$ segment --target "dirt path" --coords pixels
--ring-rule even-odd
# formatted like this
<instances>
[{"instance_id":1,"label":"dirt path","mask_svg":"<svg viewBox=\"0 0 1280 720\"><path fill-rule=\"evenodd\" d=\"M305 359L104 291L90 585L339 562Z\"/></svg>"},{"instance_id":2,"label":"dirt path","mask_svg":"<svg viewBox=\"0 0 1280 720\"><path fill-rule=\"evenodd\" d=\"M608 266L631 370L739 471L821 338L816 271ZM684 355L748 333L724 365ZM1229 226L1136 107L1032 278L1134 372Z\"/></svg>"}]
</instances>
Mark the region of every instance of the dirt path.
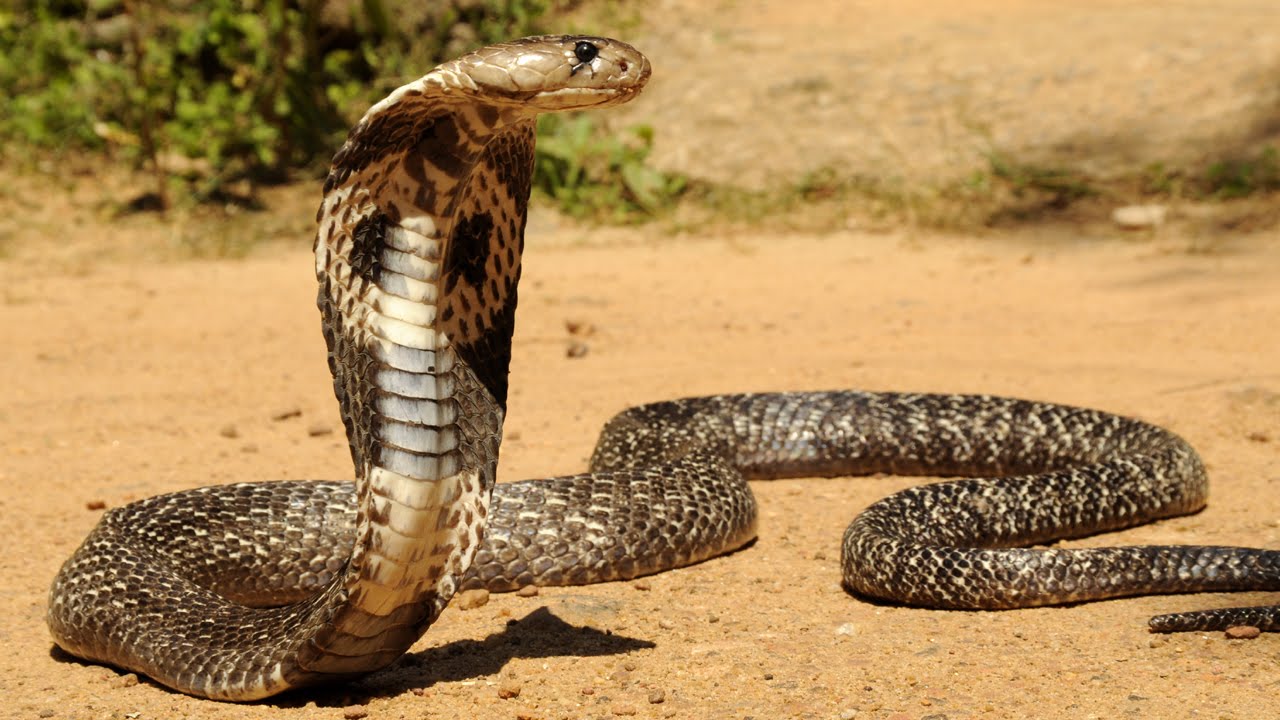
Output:
<instances>
[{"instance_id":1,"label":"dirt path","mask_svg":"<svg viewBox=\"0 0 1280 720\"><path fill-rule=\"evenodd\" d=\"M1099 174L1219 157L1265 138L1280 140L1275 118L1280 107L1280 5L1252 0L1194 2L1094 0L1066 3L977 0L943 3L927 0L884 3L837 0L723 0L719 2L660 0L643 16L655 26L640 38L656 69L646 102L625 111L656 126L658 162L694 176L759 187L828 167L845 174L927 181L963 177L986 167L985 154L995 150L1023 163L1065 164Z\"/></svg>"},{"instance_id":2,"label":"dirt path","mask_svg":"<svg viewBox=\"0 0 1280 720\"><path fill-rule=\"evenodd\" d=\"M0 530L8 545L0 560L0 717L31 718L551 718L1263 718L1280 716L1280 635L1229 642L1218 633L1150 636L1144 619L1161 611L1275 600L1274 594L1144 598L1004 613L941 612L875 605L842 592L837 565L839 533L857 510L914 480L878 478L755 483L763 510L759 542L738 554L639 582L543 591L538 597L497 596L477 610L450 609L409 655L389 670L351 684L247 708L196 700L53 653L43 620L47 583L107 505L210 482L347 476L350 465L324 362L307 247L313 198L272 214L241 217L224 229L228 236L297 238L260 247L242 261L157 260L156 251L187 231L144 221L103 223L91 181L71 195L44 185L16 185L0 198L0 378ZM842 388L1001 393L1093 406L1165 424L1201 449L1215 483L1210 508L1198 515L1078 543L1215 543L1280 547L1280 248L1273 234L1215 236L1208 246L1171 232L1141 237L1059 228L981 239L893 233L674 239L639 233L574 229L541 217L530 232L500 477L507 480L579 470L603 421L630 403L725 391ZM912 168L950 164L961 117L935 98L963 100L1004 139L1043 147L1080 134L1135 135L1194 152L1199 138L1247 136L1280 61L1275 8L1270 3L988 2L899 4L890 12L865 3L657 3L645 46L659 70L649 104L631 109L657 123L664 163L717 176L766 179L804 172L820 161L871 167L912 149ZM586 355L568 357L571 342L586 343ZM742 71L749 59L765 60L760 72ZM503 700L501 684L521 691Z\"/></svg>"},{"instance_id":3,"label":"dirt path","mask_svg":"<svg viewBox=\"0 0 1280 720\"><path fill-rule=\"evenodd\" d=\"M1280 544L1280 373L1274 319L1280 315L1280 247L1242 239L1231 252L1209 257L1162 251L1159 245L1108 242L1060 244L837 235L579 248L542 240L528 254L501 477L511 479L581 469L601 422L628 404L680 395L726 391L847 387L1005 393L1095 406L1160 422L1187 436L1204 454L1216 485L1211 508L1202 514L1087 542ZM339 717L348 703L364 703L370 717L593 717L634 712L640 717L891 717L1264 717L1280 710L1280 636L1230 643L1217 634L1151 637L1143 620L1156 611L1266 600L1266 596L1147 598L1004 613L955 613L878 606L848 596L838 588L838 537L856 511L911 480L874 478L756 483L763 508L760 542L741 553L635 584L546 590L537 598L498 597L477 611L451 609L397 668L329 693L282 700L273 717ZM0 266L8 300L0 309L11 347L3 356L3 530L12 543L0 566L5 576L0 693L15 717L262 717L263 709L201 703L144 683L127 687L116 672L52 655L42 620L46 586L57 567L107 506L200 483L267 478L342 477L349 471L316 326L308 257L302 250L277 250L244 261L103 266L85 274L36 273L11 263ZM594 328L584 357L567 358L568 321ZM523 689L516 699L501 700L494 685L512 677Z\"/></svg>"}]
</instances>

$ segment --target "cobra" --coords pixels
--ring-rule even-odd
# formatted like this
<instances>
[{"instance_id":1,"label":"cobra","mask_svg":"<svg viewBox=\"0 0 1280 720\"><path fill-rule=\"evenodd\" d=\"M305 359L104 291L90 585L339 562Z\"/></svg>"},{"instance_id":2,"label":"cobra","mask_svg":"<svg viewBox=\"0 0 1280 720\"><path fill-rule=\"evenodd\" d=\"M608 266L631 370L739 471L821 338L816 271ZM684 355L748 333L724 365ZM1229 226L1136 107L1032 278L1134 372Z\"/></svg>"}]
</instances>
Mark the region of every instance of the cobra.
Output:
<instances>
[{"instance_id":1,"label":"cobra","mask_svg":"<svg viewBox=\"0 0 1280 720\"><path fill-rule=\"evenodd\" d=\"M62 568L50 592L48 623L55 642L71 654L143 673L181 692L238 702L385 668L419 639L460 587L513 588L625 579L700 561L742 546L754 538L756 507L745 479L892 473L977 476L908 489L873 505L850 524L843 541L843 582L855 592L928 607L995 609L1032 606L1147 593L1280 588L1280 551L1216 547L1031 548L1027 545L1114 529L1197 510L1205 504L1206 478L1199 456L1179 437L1153 425L1092 410L997 397L843 392L738 395L678 400L628 409L605 426L586 475L495 485L538 113L618 105L636 96L650 77L649 60L624 42L592 37L543 36L490 46L440 66L371 107L334 158L318 214L315 265L328 360L355 467L355 482L289 481L232 484L159 496L110 510ZM1280 609L1268 607L1163 616L1152 621L1158 631L1244 624L1280 629Z\"/></svg>"}]
</instances>

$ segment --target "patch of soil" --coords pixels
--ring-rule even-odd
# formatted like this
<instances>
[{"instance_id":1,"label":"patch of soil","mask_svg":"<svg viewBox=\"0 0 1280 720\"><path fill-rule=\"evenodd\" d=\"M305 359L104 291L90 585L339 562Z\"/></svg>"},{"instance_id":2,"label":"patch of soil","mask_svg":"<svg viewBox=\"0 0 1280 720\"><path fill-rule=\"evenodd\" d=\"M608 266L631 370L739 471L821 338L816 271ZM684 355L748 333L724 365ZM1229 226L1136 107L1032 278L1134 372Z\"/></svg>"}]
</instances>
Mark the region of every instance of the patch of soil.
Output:
<instances>
[{"instance_id":1,"label":"patch of soil","mask_svg":"<svg viewBox=\"0 0 1280 720\"><path fill-rule=\"evenodd\" d=\"M111 221L99 202L116 177L97 174L80 183L9 181L0 214L0 376L7 379L0 401L0 528L9 546L0 561L1 714L18 718L478 717L483 718L895 718L1268 717L1280 714L1280 634L1230 642L1219 633L1150 636L1146 616L1178 609L1276 601L1273 594L1137 598L1056 608L1000 612L941 612L870 603L840 589L838 540L845 524L864 506L919 479L802 479L754 483L762 509L759 542L736 554L640 581L497 597L468 612L453 606L402 661L370 678L247 707L196 700L54 651L43 622L49 580L107 506L202 484L281 478L348 478L351 469L318 331L309 243L318 188L285 189L268 212L205 227L139 218ZM631 404L700 393L837 388L999 393L1091 406L1145 418L1181 433L1204 454L1215 492L1206 512L1071 544L1186 543L1280 547L1280 341L1280 247L1269 233L1190 235L1167 228L1130 236L1106 226L1035 228L979 239L910 232L669 238L652 231L586 230L540 215L530 227L500 478L507 480L580 471L604 420ZM650 100L627 110L658 124L667 163L716 175L768 178L806 171L814 162L898 163L895 146L946 159L960 121L931 101L989 89L976 111L1006 139L1031 144L1130 126L1149 139L1232 131L1224 107L1246 116L1276 59L1275 11L1265 4L1015 3L988 1L947 5L743 2L710 7L665 1L646 16L657 73ZM192 259L185 237L245 239L244 259Z\"/></svg>"}]
</instances>

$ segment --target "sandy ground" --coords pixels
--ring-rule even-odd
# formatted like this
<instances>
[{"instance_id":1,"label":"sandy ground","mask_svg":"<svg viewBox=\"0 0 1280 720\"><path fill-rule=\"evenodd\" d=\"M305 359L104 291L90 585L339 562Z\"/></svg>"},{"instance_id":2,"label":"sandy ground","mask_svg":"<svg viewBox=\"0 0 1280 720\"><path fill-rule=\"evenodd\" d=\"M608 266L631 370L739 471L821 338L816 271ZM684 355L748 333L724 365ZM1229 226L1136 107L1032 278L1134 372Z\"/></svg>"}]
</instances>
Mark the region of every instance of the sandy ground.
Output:
<instances>
[{"instance_id":1,"label":"sandy ground","mask_svg":"<svg viewBox=\"0 0 1280 720\"><path fill-rule=\"evenodd\" d=\"M1 196L0 329L7 341L0 355L0 531L10 544L0 561L0 715L21 718L528 718L667 717L690 718L1263 718L1280 716L1280 634L1236 642L1215 634L1149 635L1144 620L1159 611L1273 601L1274 594L1138 598L1058 608L988 613L930 611L868 603L839 589L838 542L843 526L865 505L917 479L800 479L754 484L763 509L758 543L731 556L633 583L546 590L536 597L497 596L478 610L449 609L410 654L390 669L354 683L245 707L197 700L53 652L43 621L47 583L107 505L203 484L261 479L347 477L350 470L318 333L308 235L310 206L242 219L227 231L295 239L261 245L244 260L177 260L154 249L183 231L143 219L109 223L98 218L93 180L75 190L10 188ZM1173 229L1135 236L1103 228L1027 228L998 237L962 238L907 232L671 239L656 233L582 230L542 217L530 230L500 477L510 480L582 469L601 423L628 404L679 396L729 391L847 388L998 393L1093 406L1165 424L1199 447L1213 476L1213 499L1204 513L1076 543L1212 543L1280 547L1280 247L1274 232L1190 240ZM658 68L681 68L672 38L735 33L751 16L727 13L703 29L676 12L653 32ZM756 143L796 142L794 157L822 138L843 149L861 131L857 114L830 115L824 128L779 137L761 130ZM1057 3L977 3L994 31L1015 38L1020 17L1051 24ZM795 3L797 21L767 28L799 43L829 20L852 25L867 16L824 16L819 3ZM952 7L927 20L896 15L927 49L958 41ZM1252 60L1271 62L1278 37L1256 28L1235 44L1194 46L1236 69L1240 47L1270 47ZM1206 15L1192 3L1168 10L1208 38L1235 33L1238 14L1222 13L1222 25L1187 21ZM1076 62L1066 49L1099 43L1082 20L1062 23L1060 63ZM693 124L678 136L686 147L739 136L718 126ZM747 47L786 66L796 44L774 40ZM1140 11L1141 3L1089 3L1114 15ZM1256 21L1275 11L1267 4L1233 3ZM675 118L659 85L654 117ZM1182 90L1185 76L1172 72L1155 80ZM876 15L870 26L878 32L893 18ZM776 14L781 3L753 3Z\"/></svg>"},{"instance_id":2,"label":"sandy ground","mask_svg":"<svg viewBox=\"0 0 1280 720\"><path fill-rule=\"evenodd\" d=\"M891 3L856 0L656 0L642 16L653 27L638 39L654 61L655 73L646 101L621 112L656 127L658 162L694 176L758 187L820 169L925 182L961 177L986 168L986 154L995 151L1021 162L1069 165L1102 176L1154 164L1200 163L1280 133L1276 120L1280 107L1280 5L1254 0L1202 1L1082 0L1066 3L1019 0L901 0Z\"/></svg>"},{"instance_id":3,"label":"sandy ground","mask_svg":"<svg viewBox=\"0 0 1280 720\"><path fill-rule=\"evenodd\" d=\"M529 249L501 477L511 479L579 470L604 419L629 404L681 395L744 390L856 388L993 392L1095 406L1159 422L1183 434L1203 452L1214 481L1214 499L1205 513L1087 542L1280 545L1280 348L1273 323L1280 314L1280 247L1265 238L1239 240L1219 255L1192 255L1149 242L926 239L848 234L823 237L740 237L731 242L643 242L592 249L547 239ZM1120 600L1063 608L990 613L945 612L881 606L848 596L838 586L838 537L858 509L913 480L873 478L756 483L763 509L759 542L740 553L634 584L546 590L536 598L498 596L477 611L451 609L396 668L346 687L276 701L272 717L340 717L344 706L363 703L370 717L754 717L1009 717L1265 717L1280 711L1280 635L1235 643L1214 635L1149 636L1143 620L1157 611L1268 600L1265 595ZM15 546L4 557L1 693L14 717L263 717L264 710L194 700L53 654L42 620L47 582L101 512L92 508L200 484L262 478L344 477L349 471L315 321L308 253L296 248L265 251L247 261L114 265L71 275L4 264L0 322L13 340L3 358L3 524ZM591 327L586 356L568 358L569 323ZM512 679L523 687L518 699L499 699L496 684Z\"/></svg>"}]
</instances>

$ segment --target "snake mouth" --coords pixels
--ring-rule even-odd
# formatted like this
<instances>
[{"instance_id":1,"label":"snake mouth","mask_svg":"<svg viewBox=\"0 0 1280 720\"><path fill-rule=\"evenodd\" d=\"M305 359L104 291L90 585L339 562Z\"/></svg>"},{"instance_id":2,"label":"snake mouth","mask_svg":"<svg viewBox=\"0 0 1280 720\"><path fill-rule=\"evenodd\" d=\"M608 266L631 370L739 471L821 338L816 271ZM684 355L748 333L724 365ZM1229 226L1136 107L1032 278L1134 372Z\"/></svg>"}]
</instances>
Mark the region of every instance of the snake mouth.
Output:
<instances>
[{"instance_id":1,"label":"snake mouth","mask_svg":"<svg viewBox=\"0 0 1280 720\"><path fill-rule=\"evenodd\" d=\"M609 107L627 102L639 92L643 86L643 82L636 85L616 88L583 88L569 87L535 93L525 98L523 102L534 105L541 111L551 111Z\"/></svg>"}]
</instances>

